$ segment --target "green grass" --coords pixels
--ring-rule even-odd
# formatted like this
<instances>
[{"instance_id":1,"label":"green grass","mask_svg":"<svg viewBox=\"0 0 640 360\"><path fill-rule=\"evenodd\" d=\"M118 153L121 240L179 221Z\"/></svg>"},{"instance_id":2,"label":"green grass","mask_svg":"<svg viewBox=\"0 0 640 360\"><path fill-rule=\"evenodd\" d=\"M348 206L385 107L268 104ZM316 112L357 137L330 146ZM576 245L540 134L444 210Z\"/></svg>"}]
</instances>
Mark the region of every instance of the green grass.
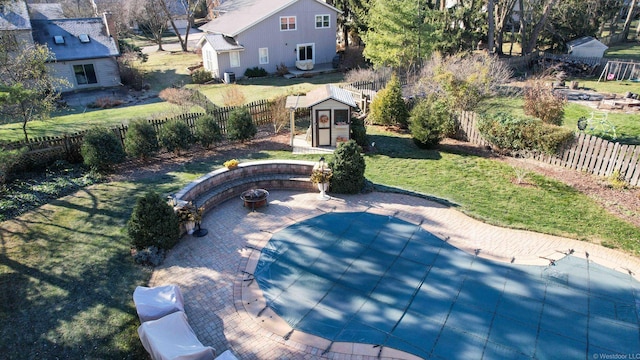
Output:
<instances>
[{"instance_id":1,"label":"green grass","mask_svg":"<svg viewBox=\"0 0 640 360\"><path fill-rule=\"evenodd\" d=\"M27 131L30 138L46 136L60 136L66 134L71 134L79 131L88 129L92 126L113 127L128 123L130 119L143 118L163 118L177 111L177 107L165 102L158 102L149 104L126 107L119 107L110 109L89 111L82 113L75 113L56 116L52 115L50 119L42 121L32 121L27 124ZM0 126L0 141L4 142L19 141L24 139L21 123L14 123L10 124L5 124Z\"/></svg>"},{"instance_id":2,"label":"green grass","mask_svg":"<svg viewBox=\"0 0 640 360\"><path fill-rule=\"evenodd\" d=\"M577 79L572 79L567 81L575 80L579 82L579 87L582 88L596 91L602 93L616 94L621 97L630 91L636 93L640 92L640 83L629 81L628 80L622 81L598 81L598 78L592 79L585 79L579 78Z\"/></svg>"},{"instance_id":3,"label":"green grass","mask_svg":"<svg viewBox=\"0 0 640 360\"><path fill-rule=\"evenodd\" d=\"M176 85L180 86L191 83L188 67L198 65L202 60L201 55L193 53L161 51L149 53L148 61L143 63L141 62L136 63L137 67L145 72L146 76L146 82L151 85L151 91L158 92L166 88Z\"/></svg>"},{"instance_id":4,"label":"green grass","mask_svg":"<svg viewBox=\"0 0 640 360\"><path fill-rule=\"evenodd\" d=\"M328 74L318 75L311 78L298 78L286 79L282 77L270 77L239 80L236 85L224 84L202 85L190 85L190 87L196 88L218 106L224 106L224 96L231 87L235 86L244 95L246 103L262 100L270 100L282 96L294 94L304 94L317 87L325 84L338 83L343 82L343 74L339 73L332 73Z\"/></svg>"},{"instance_id":5,"label":"green grass","mask_svg":"<svg viewBox=\"0 0 640 360\"><path fill-rule=\"evenodd\" d=\"M114 358L137 359L145 356L136 333L138 322L131 298L135 286L146 284L151 273L148 269L134 265L130 256L125 228L135 197L143 191L152 189L164 194L174 192L199 176L221 166L224 161L234 157L243 161L274 158L316 159L317 155L294 155L289 152L260 151L248 154L230 150L219 153L215 158L185 163L180 169L145 180L133 182L114 182L91 186L32 211L15 220L2 222L0 228L0 281L3 290L0 294L0 353L7 358ZM418 149L409 137L370 128L370 140L376 142L376 152L366 155L366 176L373 182L439 197L456 204L458 210L490 223L566 236L622 249L636 255L640 254L640 229L611 215L586 196L563 184L538 175L529 175L526 180L535 186L523 187L513 184L514 170L502 162L454 152Z\"/></svg>"},{"instance_id":6,"label":"green grass","mask_svg":"<svg viewBox=\"0 0 640 360\"><path fill-rule=\"evenodd\" d=\"M638 61L640 61L640 43L636 42L628 43L610 46L605 53L605 57L613 59L628 59ZM634 26L630 32L634 32L636 28Z\"/></svg>"}]
</instances>

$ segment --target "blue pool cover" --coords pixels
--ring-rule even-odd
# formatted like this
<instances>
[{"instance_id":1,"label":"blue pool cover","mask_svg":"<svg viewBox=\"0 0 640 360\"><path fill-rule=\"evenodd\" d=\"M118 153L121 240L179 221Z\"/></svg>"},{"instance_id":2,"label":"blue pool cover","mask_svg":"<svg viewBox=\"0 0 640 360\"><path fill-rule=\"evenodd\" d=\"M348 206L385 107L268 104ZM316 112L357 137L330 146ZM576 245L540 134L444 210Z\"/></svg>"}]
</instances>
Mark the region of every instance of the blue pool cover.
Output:
<instances>
[{"instance_id":1,"label":"blue pool cover","mask_svg":"<svg viewBox=\"0 0 640 360\"><path fill-rule=\"evenodd\" d=\"M513 359L589 358L640 353L640 331L638 317L639 283L631 276L601 266L587 259L569 256L546 267L517 265L494 262L463 252L416 225L388 216L358 212L354 213L329 213L290 226L276 233L263 249L254 275L267 300L267 304L296 330L316 335L335 342L357 342L398 349L424 358L459 359Z\"/></svg>"}]
</instances>

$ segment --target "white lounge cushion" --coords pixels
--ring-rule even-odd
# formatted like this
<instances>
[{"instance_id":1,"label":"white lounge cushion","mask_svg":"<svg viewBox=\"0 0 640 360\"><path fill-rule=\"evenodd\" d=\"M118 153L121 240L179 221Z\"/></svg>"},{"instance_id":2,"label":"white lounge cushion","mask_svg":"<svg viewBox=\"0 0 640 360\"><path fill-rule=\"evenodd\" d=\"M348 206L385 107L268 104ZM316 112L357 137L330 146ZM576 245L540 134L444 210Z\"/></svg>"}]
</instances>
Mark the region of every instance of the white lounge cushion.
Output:
<instances>
[{"instance_id":1,"label":"white lounge cushion","mask_svg":"<svg viewBox=\"0 0 640 360\"><path fill-rule=\"evenodd\" d=\"M301 61L296 61L296 63L295 64L298 69L303 70L312 70L314 66L313 61L311 60L305 60Z\"/></svg>"},{"instance_id":2,"label":"white lounge cushion","mask_svg":"<svg viewBox=\"0 0 640 360\"><path fill-rule=\"evenodd\" d=\"M138 286L133 293L133 298L139 318L141 323L151 320L155 320L172 313L179 311L184 311L184 301L179 287L175 285L166 285L153 288Z\"/></svg>"},{"instance_id":3,"label":"white lounge cushion","mask_svg":"<svg viewBox=\"0 0 640 360\"><path fill-rule=\"evenodd\" d=\"M138 329L139 336L144 347L151 356L153 360L215 360L215 352L212 347L204 346L197 338L189 324L185 312L179 311L165 316L157 320L151 320L143 323Z\"/></svg>"},{"instance_id":4,"label":"white lounge cushion","mask_svg":"<svg viewBox=\"0 0 640 360\"><path fill-rule=\"evenodd\" d=\"M236 356L229 350L228 349L214 359L216 360L238 360Z\"/></svg>"}]
</instances>

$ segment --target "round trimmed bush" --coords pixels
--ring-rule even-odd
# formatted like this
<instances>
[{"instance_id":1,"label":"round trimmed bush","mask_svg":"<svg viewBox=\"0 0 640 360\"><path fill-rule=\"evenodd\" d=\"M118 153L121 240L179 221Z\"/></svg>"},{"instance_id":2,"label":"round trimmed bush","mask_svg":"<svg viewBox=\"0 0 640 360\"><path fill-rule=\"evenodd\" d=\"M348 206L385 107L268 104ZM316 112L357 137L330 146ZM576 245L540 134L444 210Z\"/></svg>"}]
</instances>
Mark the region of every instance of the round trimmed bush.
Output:
<instances>
[{"instance_id":1,"label":"round trimmed bush","mask_svg":"<svg viewBox=\"0 0 640 360\"><path fill-rule=\"evenodd\" d=\"M198 142L204 147L209 148L213 144L219 142L223 140L223 136L220 127L216 118L209 114L199 117L196 121L196 125L195 136Z\"/></svg>"},{"instance_id":2,"label":"round trimmed bush","mask_svg":"<svg viewBox=\"0 0 640 360\"><path fill-rule=\"evenodd\" d=\"M159 139L161 146L167 149L167 151L174 152L178 155L181 150L188 150L193 142L193 136L189 127L183 120L171 120L165 123L164 123L159 132Z\"/></svg>"},{"instance_id":3,"label":"round trimmed bush","mask_svg":"<svg viewBox=\"0 0 640 360\"><path fill-rule=\"evenodd\" d=\"M412 109L409 124L409 128L413 138L416 143L421 146L430 147L437 145L449 132L453 122L445 101L429 97L426 99L419 101L417 105Z\"/></svg>"},{"instance_id":4,"label":"round trimmed bush","mask_svg":"<svg viewBox=\"0 0 640 360\"><path fill-rule=\"evenodd\" d=\"M257 133L257 128L253 121L250 113L247 108L235 108L230 114L227 126L227 136L229 140L245 141L253 138Z\"/></svg>"},{"instance_id":5,"label":"round trimmed bush","mask_svg":"<svg viewBox=\"0 0 640 360\"><path fill-rule=\"evenodd\" d=\"M139 250L154 246L160 249L170 249L177 243L180 235L179 231L179 220L172 207L156 191L149 191L137 199L131 216L127 224L127 231L132 245Z\"/></svg>"},{"instance_id":6,"label":"round trimmed bush","mask_svg":"<svg viewBox=\"0 0 640 360\"><path fill-rule=\"evenodd\" d=\"M333 174L331 181L331 191L338 193L353 194L358 193L363 189L365 181L364 173L366 165L364 159L360 153L360 148L354 140L349 141L339 145L334 153L334 159L330 164Z\"/></svg>"},{"instance_id":7,"label":"round trimmed bush","mask_svg":"<svg viewBox=\"0 0 640 360\"><path fill-rule=\"evenodd\" d=\"M131 121L129 124L127 132L125 136L125 150L128 156L137 158L146 159L151 156L159 150L159 146L156 131L153 125L146 120L142 119Z\"/></svg>"},{"instance_id":8,"label":"round trimmed bush","mask_svg":"<svg viewBox=\"0 0 640 360\"><path fill-rule=\"evenodd\" d=\"M116 136L113 131L105 128L94 127L87 131L84 136L80 151L83 158L84 164L98 171L107 171L114 165L123 161L126 157L126 155L120 141Z\"/></svg>"}]
</instances>

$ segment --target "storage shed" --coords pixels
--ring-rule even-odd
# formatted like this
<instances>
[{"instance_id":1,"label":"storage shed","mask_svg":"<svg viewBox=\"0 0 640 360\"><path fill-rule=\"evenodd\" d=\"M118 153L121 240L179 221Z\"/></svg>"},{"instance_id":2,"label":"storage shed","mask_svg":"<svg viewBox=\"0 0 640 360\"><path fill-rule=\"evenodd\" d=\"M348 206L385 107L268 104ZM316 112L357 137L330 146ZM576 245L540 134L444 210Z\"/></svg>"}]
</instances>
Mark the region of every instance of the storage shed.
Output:
<instances>
[{"instance_id":1,"label":"storage shed","mask_svg":"<svg viewBox=\"0 0 640 360\"><path fill-rule=\"evenodd\" d=\"M350 136L350 126L351 112L357 106L351 92L332 85L326 85L310 91L306 96L289 96L287 99L287 108L291 110L298 108L311 108L310 138L312 147L325 146L331 146L335 147L340 142L345 142L349 140Z\"/></svg>"},{"instance_id":2,"label":"storage shed","mask_svg":"<svg viewBox=\"0 0 640 360\"><path fill-rule=\"evenodd\" d=\"M578 57L595 57L602 58L605 51L609 48L605 44L594 38L589 36L585 36L571 41L567 43L567 48L568 54Z\"/></svg>"}]
</instances>

